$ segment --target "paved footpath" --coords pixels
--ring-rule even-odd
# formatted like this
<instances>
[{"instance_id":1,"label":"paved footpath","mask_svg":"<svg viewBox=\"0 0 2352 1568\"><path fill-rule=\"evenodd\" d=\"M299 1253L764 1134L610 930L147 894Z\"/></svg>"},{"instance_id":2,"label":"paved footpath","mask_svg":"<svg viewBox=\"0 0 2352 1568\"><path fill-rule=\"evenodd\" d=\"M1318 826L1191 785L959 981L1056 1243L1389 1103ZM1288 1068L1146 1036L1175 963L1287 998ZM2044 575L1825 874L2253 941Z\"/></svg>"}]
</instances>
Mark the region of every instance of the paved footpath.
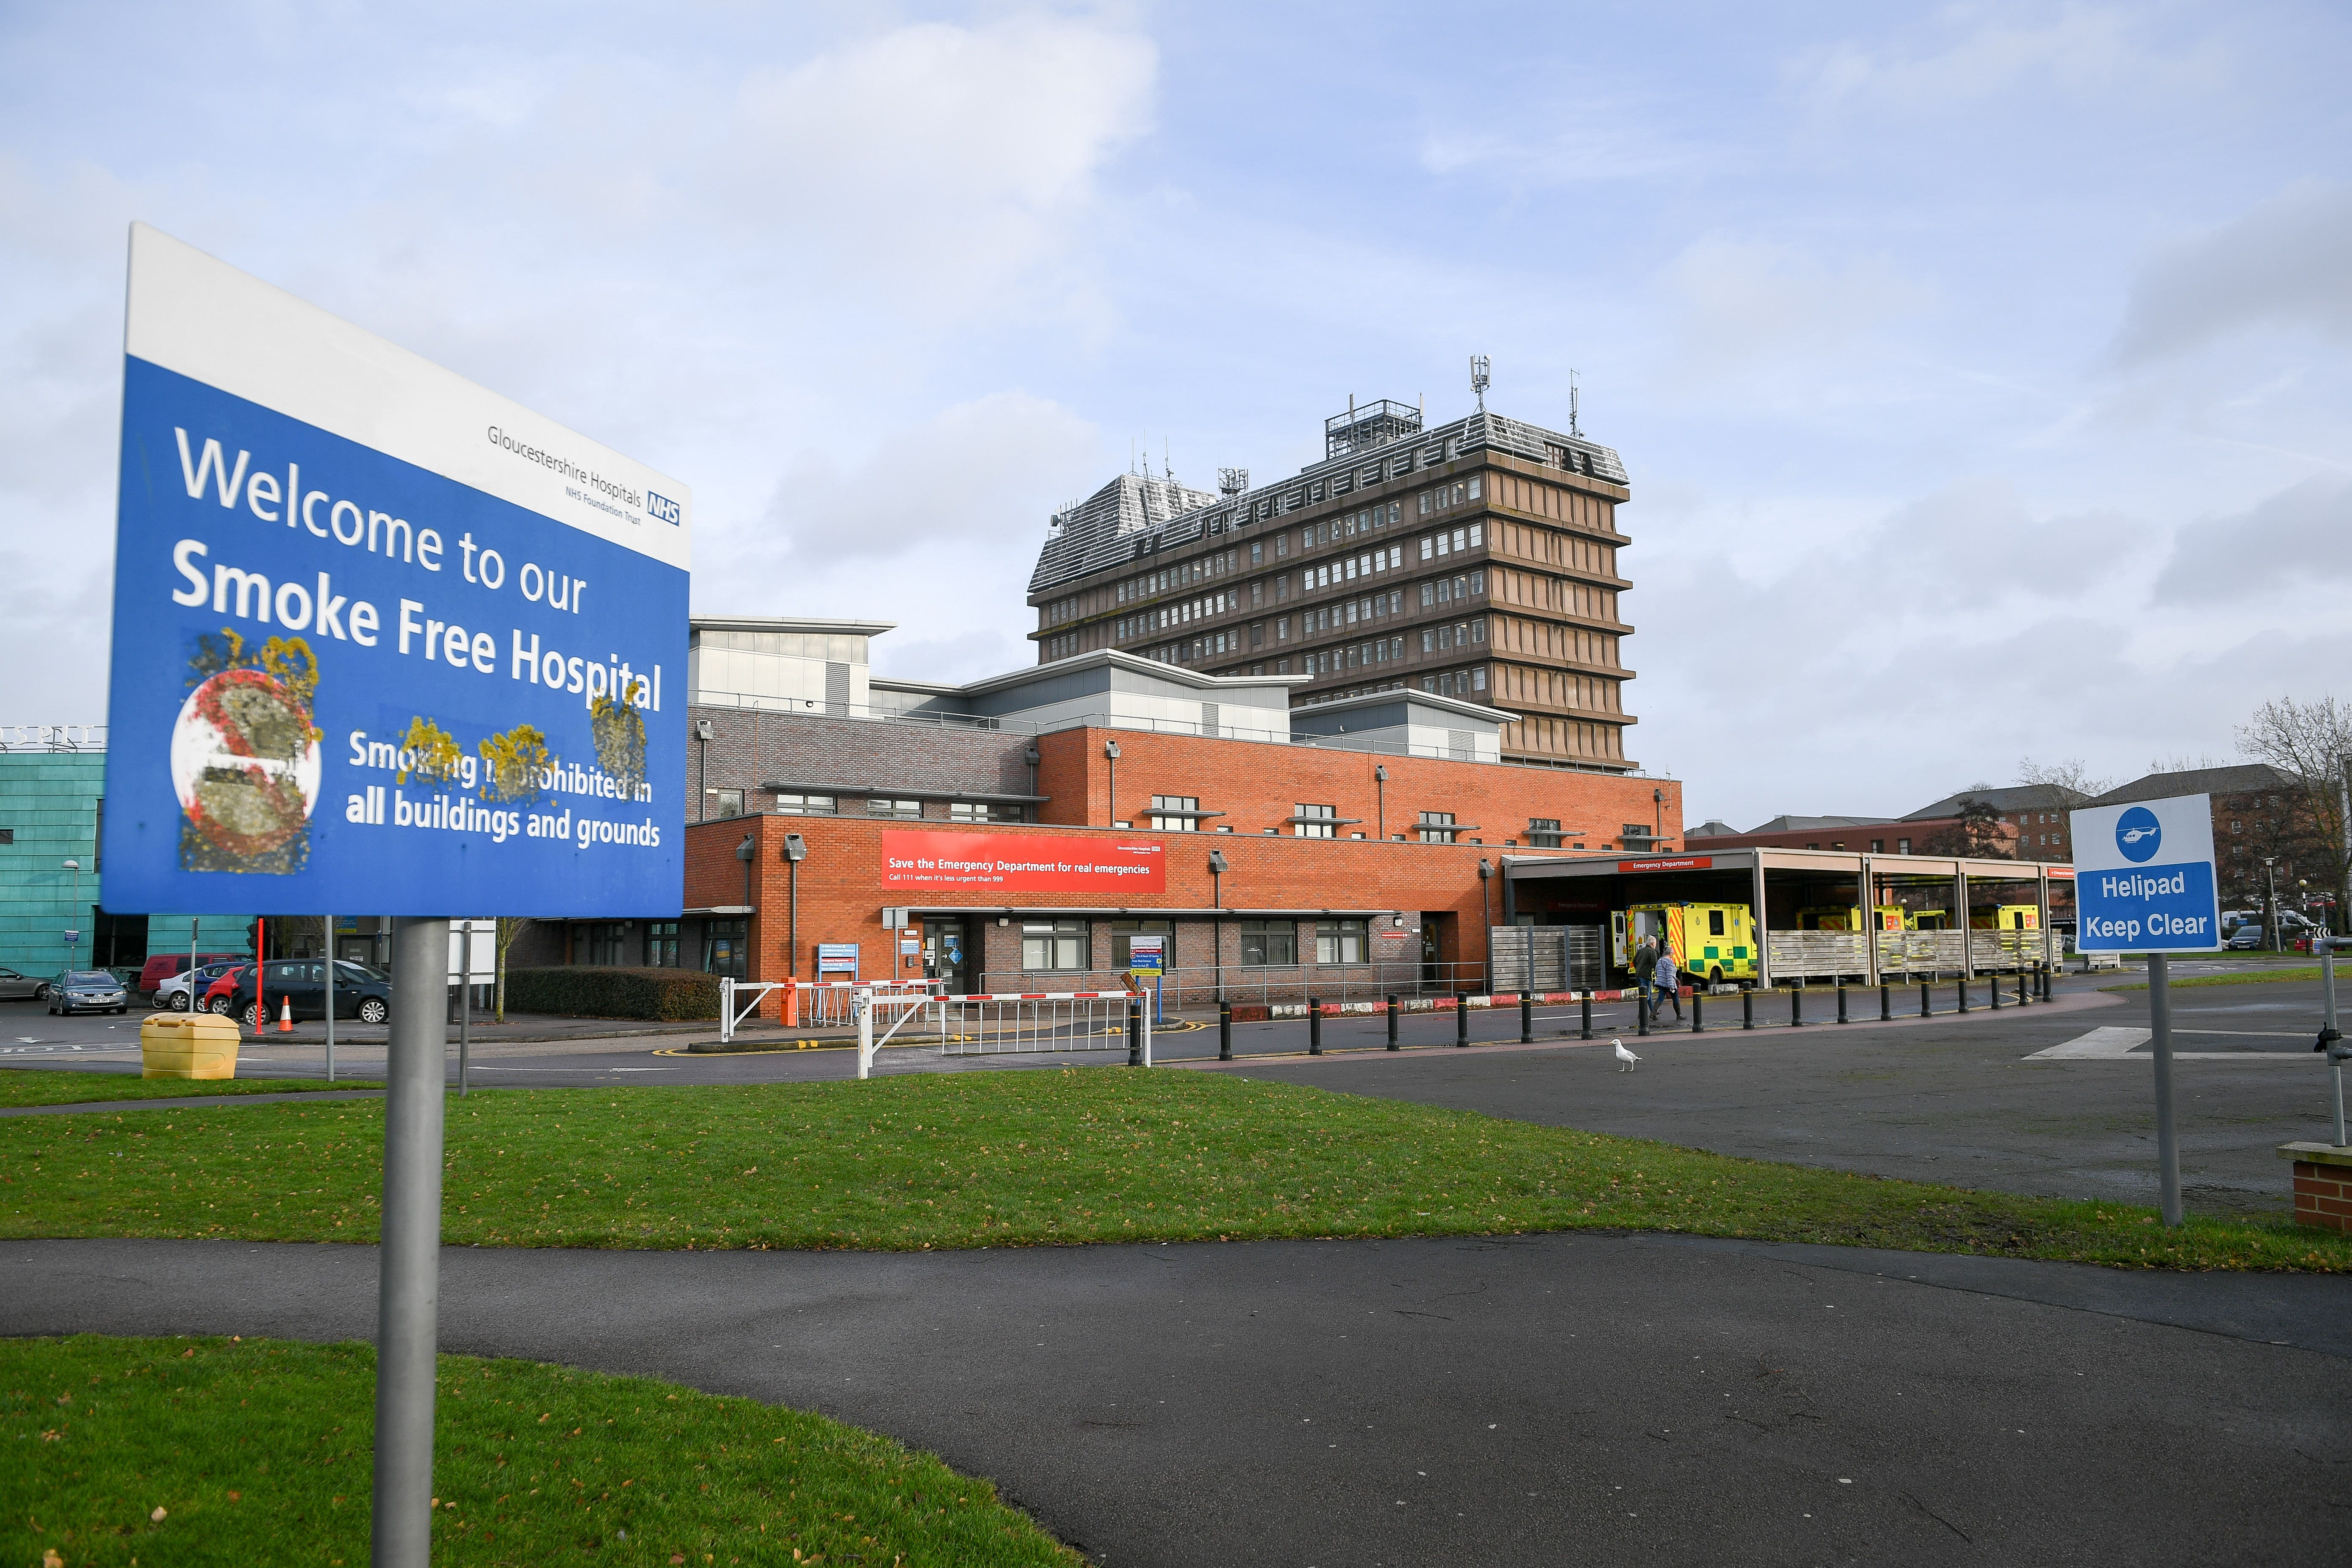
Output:
<instances>
[{"instance_id":1,"label":"paved footpath","mask_svg":"<svg viewBox=\"0 0 2352 1568\"><path fill-rule=\"evenodd\" d=\"M1580 1235L1513 1238L1071 1247L891 1255L449 1249L441 1274L444 1348L643 1373L825 1412L896 1436L996 1480L1053 1531L1114 1568L1154 1564L1906 1563L2325 1563L2352 1562L2352 1282L2323 1278L2136 1274L2049 1264L1649 1237ZM371 1333L376 1254L354 1246L64 1240L0 1244L0 1332L239 1332L329 1340Z\"/></svg>"}]
</instances>

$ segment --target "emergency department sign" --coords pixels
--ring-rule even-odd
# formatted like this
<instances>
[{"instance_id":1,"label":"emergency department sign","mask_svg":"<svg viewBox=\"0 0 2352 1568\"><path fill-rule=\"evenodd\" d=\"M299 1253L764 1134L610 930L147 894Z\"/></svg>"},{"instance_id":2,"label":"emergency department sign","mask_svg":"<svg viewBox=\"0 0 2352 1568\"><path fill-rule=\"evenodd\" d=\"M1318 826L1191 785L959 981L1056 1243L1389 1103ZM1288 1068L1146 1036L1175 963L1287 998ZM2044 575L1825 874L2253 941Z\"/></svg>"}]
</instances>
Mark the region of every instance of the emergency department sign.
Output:
<instances>
[{"instance_id":1,"label":"emergency department sign","mask_svg":"<svg viewBox=\"0 0 2352 1568\"><path fill-rule=\"evenodd\" d=\"M2078 912L2077 950L2088 952L2179 952L2216 950L2221 942L2210 795L2199 795L2071 812Z\"/></svg>"},{"instance_id":2,"label":"emergency department sign","mask_svg":"<svg viewBox=\"0 0 2352 1568\"><path fill-rule=\"evenodd\" d=\"M685 689L691 499L683 486L141 224L131 230L110 681L103 898L110 908L157 910L258 907L289 914L361 910L429 917L488 907L510 915L663 916L681 907Z\"/></svg>"}]
</instances>

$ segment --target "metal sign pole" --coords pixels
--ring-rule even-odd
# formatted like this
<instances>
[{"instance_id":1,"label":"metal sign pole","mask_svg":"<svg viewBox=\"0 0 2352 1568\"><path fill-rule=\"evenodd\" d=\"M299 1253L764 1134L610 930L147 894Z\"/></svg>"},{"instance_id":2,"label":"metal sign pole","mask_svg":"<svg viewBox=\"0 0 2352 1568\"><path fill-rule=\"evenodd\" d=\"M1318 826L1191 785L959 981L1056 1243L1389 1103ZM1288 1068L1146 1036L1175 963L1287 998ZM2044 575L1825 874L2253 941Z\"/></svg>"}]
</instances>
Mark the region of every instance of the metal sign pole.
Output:
<instances>
[{"instance_id":1,"label":"metal sign pole","mask_svg":"<svg viewBox=\"0 0 2352 1568\"><path fill-rule=\"evenodd\" d=\"M2175 1120L2172 1040L2168 992L2168 954L2151 952L2147 956L2151 1031L2153 1045L2160 1209L2165 1226L2179 1226L2182 1222L2182 1205Z\"/></svg>"},{"instance_id":2,"label":"metal sign pole","mask_svg":"<svg viewBox=\"0 0 2352 1568\"><path fill-rule=\"evenodd\" d=\"M2340 1040L2334 952L2331 946L2323 948L2321 955L2324 1014L2324 1025L2320 1038L2320 1047L2327 1050L2333 1089L2333 1145L2339 1148L2346 1147L2347 1140L2343 1084L2342 1058L2334 1047Z\"/></svg>"},{"instance_id":3,"label":"metal sign pole","mask_svg":"<svg viewBox=\"0 0 2352 1568\"><path fill-rule=\"evenodd\" d=\"M393 922L394 993L387 1053L383 1192L380 1264L375 1461L372 1532L373 1562L381 1568L427 1568L429 1562L436 1356L437 1272L444 1135L446 1022L445 983L449 931L446 919L401 918Z\"/></svg>"},{"instance_id":4,"label":"metal sign pole","mask_svg":"<svg viewBox=\"0 0 2352 1568\"><path fill-rule=\"evenodd\" d=\"M325 935L325 986L324 990L326 1079L331 1084L335 1076L335 1008L334 989L336 957L334 950L334 916L321 916Z\"/></svg>"},{"instance_id":5,"label":"metal sign pole","mask_svg":"<svg viewBox=\"0 0 2352 1568\"><path fill-rule=\"evenodd\" d=\"M463 921L463 933L461 941L461 994L458 1079L461 1097L469 1093L470 1005L472 983L471 947L474 934L472 920Z\"/></svg>"}]
</instances>

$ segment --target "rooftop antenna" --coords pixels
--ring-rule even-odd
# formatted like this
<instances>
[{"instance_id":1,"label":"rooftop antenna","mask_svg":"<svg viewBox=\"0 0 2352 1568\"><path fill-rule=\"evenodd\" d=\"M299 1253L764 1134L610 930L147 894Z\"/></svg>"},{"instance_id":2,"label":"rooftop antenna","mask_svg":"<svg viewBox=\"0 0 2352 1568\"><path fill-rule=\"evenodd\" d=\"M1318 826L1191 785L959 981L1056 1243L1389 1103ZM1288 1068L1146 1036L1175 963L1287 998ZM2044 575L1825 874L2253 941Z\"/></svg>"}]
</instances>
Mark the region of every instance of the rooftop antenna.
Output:
<instances>
[{"instance_id":1,"label":"rooftop antenna","mask_svg":"<svg viewBox=\"0 0 2352 1568\"><path fill-rule=\"evenodd\" d=\"M1579 390L1577 371L1571 366L1570 374L1570 435L1580 437L1581 434L1579 422Z\"/></svg>"},{"instance_id":2,"label":"rooftop antenna","mask_svg":"<svg viewBox=\"0 0 2352 1568\"><path fill-rule=\"evenodd\" d=\"M1163 436L1163 479L1171 486L1175 484L1172 468L1172 446L1169 439Z\"/></svg>"},{"instance_id":3,"label":"rooftop antenna","mask_svg":"<svg viewBox=\"0 0 2352 1568\"><path fill-rule=\"evenodd\" d=\"M1218 471L1219 492L1227 497L1237 496L1248 488L1249 470L1244 468L1221 468Z\"/></svg>"},{"instance_id":4,"label":"rooftop antenna","mask_svg":"<svg viewBox=\"0 0 2352 1568\"><path fill-rule=\"evenodd\" d=\"M1490 358L1485 355L1474 355L1470 357L1471 383L1476 400L1477 413L1484 414L1484 394L1490 383Z\"/></svg>"}]
</instances>

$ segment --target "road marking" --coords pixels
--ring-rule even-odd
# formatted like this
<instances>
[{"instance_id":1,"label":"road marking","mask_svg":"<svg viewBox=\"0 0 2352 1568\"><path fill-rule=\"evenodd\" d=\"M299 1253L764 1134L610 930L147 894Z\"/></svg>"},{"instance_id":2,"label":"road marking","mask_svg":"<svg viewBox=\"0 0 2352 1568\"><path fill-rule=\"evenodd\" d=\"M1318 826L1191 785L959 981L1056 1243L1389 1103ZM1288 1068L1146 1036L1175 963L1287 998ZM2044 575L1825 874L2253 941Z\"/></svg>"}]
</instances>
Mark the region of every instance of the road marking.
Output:
<instances>
[{"instance_id":1,"label":"road marking","mask_svg":"<svg viewBox=\"0 0 2352 1568\"><path fill-rule=\"evenodd\" d=\"M2177 1035L2200 1035L2239 1037L2260 1037L2308 1040L2314 1037L2315 1030L2305 1032L2290 1032L2176 1028L2172 1031Z\"/></svg>"},{"instance_id":2,"label":"road marking","mask_svg":"<svg viewBox=\"0 0 2352 1568\"><path fill-rule=\"evenodd\" d=\"M2137 1047L2151 1039L2151 1032L2146 1028L2106 1026L2095 1029L2072 1040L2031 1054L2023 1059L2109 1059L2126 1058Z\"/></svg>"}]
</instances>

